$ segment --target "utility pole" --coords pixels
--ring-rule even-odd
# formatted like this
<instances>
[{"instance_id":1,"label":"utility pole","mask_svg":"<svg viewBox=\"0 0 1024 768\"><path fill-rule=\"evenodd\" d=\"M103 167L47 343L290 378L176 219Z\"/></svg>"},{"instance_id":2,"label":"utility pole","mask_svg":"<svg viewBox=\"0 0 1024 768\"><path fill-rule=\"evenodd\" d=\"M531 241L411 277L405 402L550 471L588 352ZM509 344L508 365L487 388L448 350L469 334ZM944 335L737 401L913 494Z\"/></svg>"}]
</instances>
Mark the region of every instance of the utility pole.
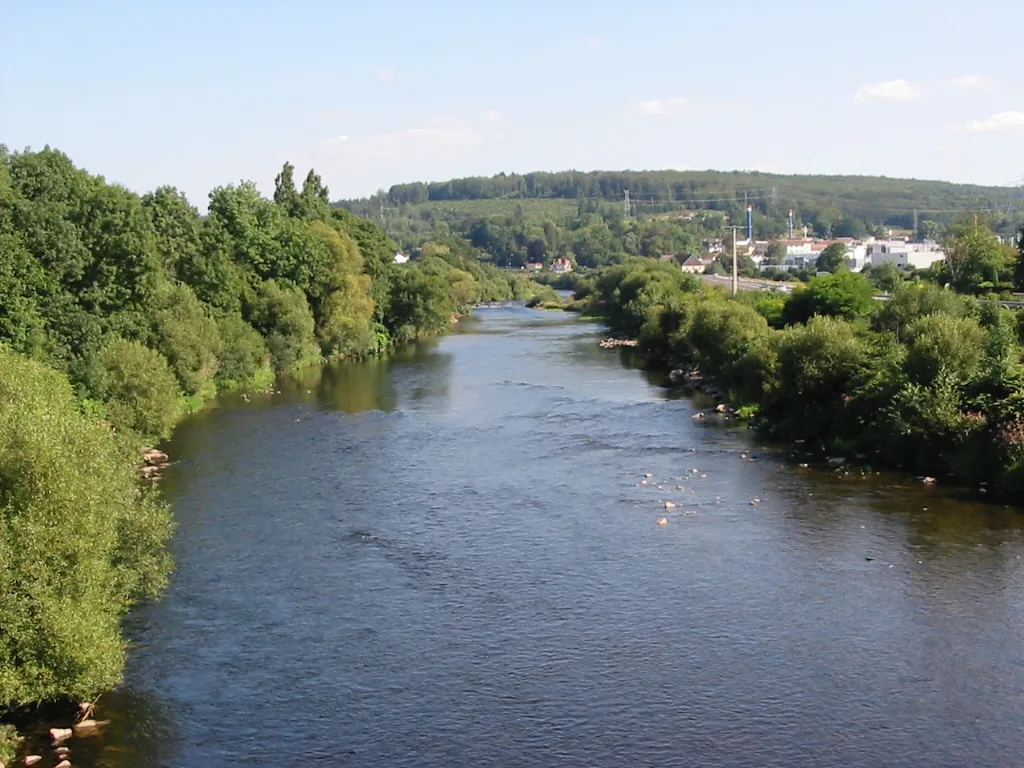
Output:
<instances>
[{"instance_id":1,"label":"utility pole","mask_svg":"<svg viewBox=\"0 0 1024 768\"><path fill-rule=\"evenodd\" d=\"M738 292L738 272L737 249L737 231L744 228L739 225L727 225L725 228L731 230L732 234L732 295L735 296Z\"/></svg>"}]
</instances>

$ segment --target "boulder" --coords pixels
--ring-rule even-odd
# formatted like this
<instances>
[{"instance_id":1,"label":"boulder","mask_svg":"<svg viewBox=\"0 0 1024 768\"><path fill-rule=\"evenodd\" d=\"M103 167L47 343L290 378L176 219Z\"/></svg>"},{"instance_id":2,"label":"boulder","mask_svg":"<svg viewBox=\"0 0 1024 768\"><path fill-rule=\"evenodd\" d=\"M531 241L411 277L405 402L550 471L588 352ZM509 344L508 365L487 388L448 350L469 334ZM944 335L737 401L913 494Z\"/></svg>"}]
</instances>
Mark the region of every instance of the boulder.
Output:
<instances>
[{"instance_id":1,"label":"boulder","mask_svg":"<svg viewBox=\"0 0 1024 768\"><path fill-rule=\"evenodd\" d=\"M670 501L665 501L664 504L665 509L672 509L676 508L676 504Z\"/></svg>"},{"instance_id":2,"label":"boulder","mask_svg":"<svg viewBox=\"0 0 1024 768\"><path fill-rule=\"evenodd\" d=\"M99 721L88 719L78 723L73 726L73 734L77 737L82 737L91 736L97 734L100 728L108 724L110 721Z\"/></svg>"},{"instance_id":3,"label":"boulder","mask_svg":"<svg viewBox=\"0 0 1024 768\"><path fill-rule=\"evenodd\" d=\"M723 403L719 403L715 409L716 413L723 414L727 412L727 405Z\"/></svg>"},{"instance_id":4,"label":"boulder","mask_svg":"<svg viewBox=\"0 0 1024 768\"><path fill-rule=\"evenodd\" d=\"M24 765L29 766L35 765L42 761L42 756L36 755L27 755L23 761Z\"/></svg>"},{"instance_id":5,"label":"boulder","mask_svg":"<svg viewBox=\"0 0 1024 768\"><path fill-rule=\"evenodd\" d=\"M936 482L936 478L932 477L924 477L921 481L925 484L935 484Z\"/></svg>"},{"instance_id":6,"label":"boulder","mask_svg":"<svg viewBox=\"0 0 1024 768\"><path fill-rule=\"evenodd\" d=\"M52 728L48 731L53 743L58 744L70 738L73 734L72 729L66 728Z\"/></svg>"},{"instance_id":7,"label":"boulder","mask_svg":"<svg viewBox=\"0 0 1024 768\"><path fill-rule=\"evenodd\" d=\"M57 768L72 768L72 764L67 760L63 760L54 767Z\"/></svg>"},{"instance_id":8,"label":"boulder","mask_svg":"<svg viewBox=\"0 0 1024 768\"><path fill-rule=\"evenodd\" d=\"M659 526L664 527L668 525L668 521L667 518L663 517L658 519L657 523Z\"/></svg>"}]
</instances>

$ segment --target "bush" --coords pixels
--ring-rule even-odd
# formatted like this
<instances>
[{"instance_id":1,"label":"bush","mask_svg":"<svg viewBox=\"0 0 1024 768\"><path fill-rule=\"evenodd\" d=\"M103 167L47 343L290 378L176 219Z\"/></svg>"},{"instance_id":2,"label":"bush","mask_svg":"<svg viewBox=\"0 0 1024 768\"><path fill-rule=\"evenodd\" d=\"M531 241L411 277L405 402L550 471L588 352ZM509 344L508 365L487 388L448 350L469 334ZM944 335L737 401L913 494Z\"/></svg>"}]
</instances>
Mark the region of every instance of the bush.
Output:
<instances>
[{"instance_id":1,"label":"bush","mask_svg":"<svg viewBox=\"0 0 1024 768\"><path fill-rule=\"evenodd\" d=\"M168 437L180 413L179 391L177 382L166 359L158 352L136 342L114 337L98 353L97 361L99 365L102 389L98 397L104 404L111 423L119 429L133 431L145 439L152 440Z\"/></svg>"},{"instance_id":2,"label":"bush","mask_svg":"<svg viewBox=\"0 0 1024 768\"><path fill-rule=\"evenodd\" d=\"M119 683L125 654L119 626L127 610L140 599L158 594L171 568L164 546L172 528L168 509L140 490L135 467L109 430L98 419L81 414L66 376L0 347L0 628L0 707L67 697L81 701Z\"/></svg>"}]
</instances>

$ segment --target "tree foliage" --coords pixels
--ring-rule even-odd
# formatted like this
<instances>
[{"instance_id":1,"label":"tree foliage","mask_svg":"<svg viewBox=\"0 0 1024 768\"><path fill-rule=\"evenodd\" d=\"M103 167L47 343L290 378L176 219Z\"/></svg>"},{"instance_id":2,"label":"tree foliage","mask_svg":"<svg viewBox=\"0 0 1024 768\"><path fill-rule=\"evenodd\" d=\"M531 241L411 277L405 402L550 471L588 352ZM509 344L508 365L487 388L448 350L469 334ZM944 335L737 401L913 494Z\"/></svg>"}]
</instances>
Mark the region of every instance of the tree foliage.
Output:
<instances>
[{"instance_id":1,"label":"tree foliage","mask_svg":"<svg viewBox=\"0 0 1024 768\"><path fill-rule=\"evenodd\" d=\"M120 633L122 617L137 600L158 594L171 567L163 546L172 529L168 509L139 487L133 463L126 460L112 433L96 418L82 415L67 378L43 365L0 347L0 634L0 707L69 696L81 701L120 682L125 647Z\"/></svg>"}]
</instances>

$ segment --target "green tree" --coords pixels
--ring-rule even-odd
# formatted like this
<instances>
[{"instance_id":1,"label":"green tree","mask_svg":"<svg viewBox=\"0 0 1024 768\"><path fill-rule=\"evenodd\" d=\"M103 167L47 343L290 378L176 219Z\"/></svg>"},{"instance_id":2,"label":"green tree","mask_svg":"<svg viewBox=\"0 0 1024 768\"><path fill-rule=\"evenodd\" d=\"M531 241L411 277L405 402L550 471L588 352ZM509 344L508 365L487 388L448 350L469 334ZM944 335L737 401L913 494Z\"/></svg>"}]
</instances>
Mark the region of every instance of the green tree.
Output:
<instances>
[{"instance_id":1,"label":"green tree","mask_svg":"<svg viewBox=\"0 0 1024 768\"><path fill-rule=\"evenodd\" d=\"M101 370L100 389L96 394L103 403L112 424L120 430L129 430L149 442L168 437L180 413L181 407L177 381L166 359L159 353L135 341L113 338L99 350L97 361Z\"/></svg>"},{"instance_id":2,"label":"green tree","mask_svg":"<svg viewBox=\"0 0 1024 768\"><path fill-rule=\"evenodd\" d=\"M787 324L803 323L816 315L842 317L851 320L868 316L875 309L874 288L862 275L843 270L837 273L813 278L805 289L795 291L788 299L783 314Z\"/></svg>"},{"instance_id":3,"label":"green tree","mask_svg":"<svg viewBox=\"0 0 1024 768\"><path fill-rule=\"evenodd\" d=\"M820 271L824 271L834 273L845 267L847 263L846 246L840 242L835 242L828 245L819 256L816 262L816 268Z\"/></svg>"},{"instance_id":4,"label":"green tree","mask_svg":"<svg viewBox=\"0 0 1024 768\"><path fill-rule=\"evenodd\" d=\"M887 262L874 266L868 271L867 276L875 287L882 291L889 293L893 292L904 280L904 275L901 269L891 262Z\"/></svg>"},{"instance_id":5,"label":"green tree","mask_svg":"<svg viewBox=\"0 0 1024 768\"><path fill-rule=\"evenodd\" d=\"M787 254L787 250L785 244L779 240L773 240L768 245L764 257L763 264L768 265L779 265L783 264Z\"/></svg>"},{"instance_id":6,"label":"green tree","mask_svg":"<svg viewBox=\"0 0 1024 768\"><path fill-rule=\"evenodd\" d=\"M222 343L218 326L206 307L187 285L167 285L154 299L153 324L154 347L164 355L175 374L182 389L186 394L208 399L216 394L214 378L219 365Z\"/></svg>"},{"instance_id":7,"label":"green tree","mask_svg":"<svg viewBox=\"0 0 1024 768\"><path fill-rule=\"evenodd\" d=\"M1024 227L1022 227L1018 235L1018 255L1015 263L1014 278L1014 286L1017 291L1024 291Z\"/></svg>"},{"instance_id":8,"label":"green tree","mask_svg":"<svg viewBox=\"0 0 1024 768\"><path fill-rule=\"evenodd\" d=\"M294 178L294 167L290 162L286 162L275 179L275 189L273 197L274 203L281 207L288 216L299 216L301 209L299 194L296 189Z\"/></svg>"},{"instance_id":9,"label":"green tree","mask_svg":"<svg viewBox=\"0 0 1024 768\"><path fill-rule=\"evenodd\" d=\"M172 530L169 510L139 488L135 465L125 461L123 450L103 423L82 414L66 377L0 347L0 625L0 708L63 698L87 700L120 682L125 652L120 621L139 599L156 596L165 583L171 564L164 545Z\"/></svg>"}]
</instances>

